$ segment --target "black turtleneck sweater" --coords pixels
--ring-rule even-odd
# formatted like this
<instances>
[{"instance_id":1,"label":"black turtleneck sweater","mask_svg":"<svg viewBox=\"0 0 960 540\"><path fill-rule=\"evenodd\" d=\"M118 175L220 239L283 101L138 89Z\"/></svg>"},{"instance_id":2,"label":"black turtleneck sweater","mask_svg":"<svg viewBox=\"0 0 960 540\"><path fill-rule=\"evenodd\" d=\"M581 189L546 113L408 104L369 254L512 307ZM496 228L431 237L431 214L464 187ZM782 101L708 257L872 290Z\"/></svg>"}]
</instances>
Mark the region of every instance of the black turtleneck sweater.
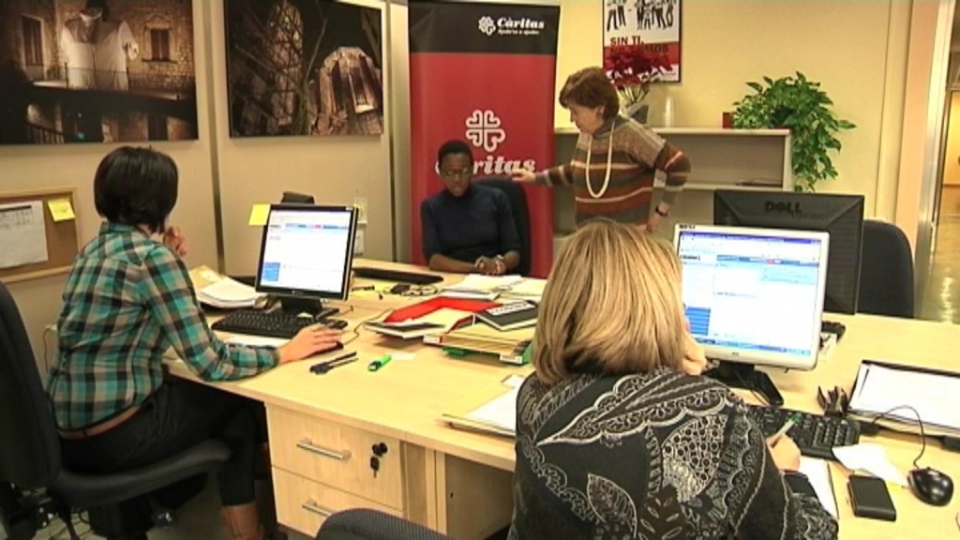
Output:
<instances>
[{"instance_id":1,"label":"black turtleneck sweater","mask_svg":"<svg viewBox=\"0 0 960 540\"><path fill-rule=\"evenodd\" d=\"M472 264L481 256L493 257L520 250L520 244L507 195L498 189L472 184L461 197L455 197L445 189L423 201L421 205L422 242L427 263L433 255L438 254Z\"/></svg>"}]
</instances>

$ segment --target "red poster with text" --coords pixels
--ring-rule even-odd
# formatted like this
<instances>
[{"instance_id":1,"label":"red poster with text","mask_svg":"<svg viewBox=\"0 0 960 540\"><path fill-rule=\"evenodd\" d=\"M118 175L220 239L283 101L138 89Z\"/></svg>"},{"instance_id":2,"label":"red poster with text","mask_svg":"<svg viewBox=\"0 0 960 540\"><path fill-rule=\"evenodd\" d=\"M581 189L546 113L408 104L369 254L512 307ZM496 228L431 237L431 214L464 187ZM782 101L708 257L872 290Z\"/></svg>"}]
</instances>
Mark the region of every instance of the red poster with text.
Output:
<instances>
[{"instance_id":1,"label":"red poster with text","mask_svg":"<svg viewBox=\"0 0 960 540\"><path fill-rule=\"evenodd\" d=\"M412 151L411 201L413 261L425 264L421 240L420 205L423 200L444 188L436 172L436 152L440 145L451 139L462 139L473 147L476 178L507 175L520 166L537 172L554 165L554 128L555 76L559 8L554 6L536 6L477 3L411 2L409 8ZM552 265L554 220L553 193L548 189L525 185L530 218L531 275L545 277Z\"/></svg>"}]
</instances>

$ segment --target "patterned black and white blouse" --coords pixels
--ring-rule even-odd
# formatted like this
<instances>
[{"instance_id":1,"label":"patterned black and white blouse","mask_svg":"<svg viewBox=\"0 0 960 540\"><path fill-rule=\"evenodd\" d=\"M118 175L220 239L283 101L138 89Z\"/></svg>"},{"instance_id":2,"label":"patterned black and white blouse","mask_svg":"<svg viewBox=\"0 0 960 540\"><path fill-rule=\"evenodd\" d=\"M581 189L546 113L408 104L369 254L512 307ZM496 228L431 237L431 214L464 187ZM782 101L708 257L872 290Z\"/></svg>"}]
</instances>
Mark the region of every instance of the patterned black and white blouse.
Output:
<instances>
[{"instance_id":1,"label":"patterned black and white blouse","mask_svg":"<svg viewBox=\"0 0 960 540\"><path fill-rule=\"evenodd\" d=\"M836 539L839 525L819 502L805 477L797 473L780 474L769 453L760 429L748 419L744 403L724 386L711 380L662 370L650 374L621 376L584 375L547 388L532 375L521 388L518 401L514 511L510 540L611 539Z\"/></svg>"}]
</instances>

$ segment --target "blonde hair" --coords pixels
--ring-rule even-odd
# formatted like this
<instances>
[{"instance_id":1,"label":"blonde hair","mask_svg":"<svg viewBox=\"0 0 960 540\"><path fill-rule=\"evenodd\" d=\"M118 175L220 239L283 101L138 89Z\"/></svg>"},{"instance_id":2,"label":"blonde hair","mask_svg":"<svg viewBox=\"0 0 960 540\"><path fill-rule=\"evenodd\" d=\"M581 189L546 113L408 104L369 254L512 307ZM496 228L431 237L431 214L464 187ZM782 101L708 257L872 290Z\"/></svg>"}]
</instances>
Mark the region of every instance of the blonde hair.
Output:
<instances>
[{"instance_id":1,"label":"blonde hair","mask_svg":"<svg viewBox=\"0 0 960 540\"><path fill-rule=\"evenodd\" d=\"M566 240L548 280L539 309L533 361L538 377L544 384L552 385L577 373L629 374L649 372L663 366L679 370L683 359L686 334L681 294L681 266L670 245L653 237L637 226L602 220L588 223Z\"/></svg>"}]
</instances>

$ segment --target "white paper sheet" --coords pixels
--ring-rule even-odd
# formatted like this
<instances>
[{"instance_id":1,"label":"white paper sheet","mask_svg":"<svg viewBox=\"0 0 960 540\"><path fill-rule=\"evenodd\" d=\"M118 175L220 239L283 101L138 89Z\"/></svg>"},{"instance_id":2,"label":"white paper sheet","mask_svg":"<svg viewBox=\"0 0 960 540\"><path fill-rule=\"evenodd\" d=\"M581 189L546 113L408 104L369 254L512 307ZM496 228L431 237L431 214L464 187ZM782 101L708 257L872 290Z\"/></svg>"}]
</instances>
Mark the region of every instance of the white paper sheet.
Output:
<instances>
[{"instance_id":1,"label":"white paper sheet","mask_svg":"<svg viewBox=\"0 0 960 540\"><path fill-rule=\"evenodd\" d=\"M837 504L829 469L829 465L826 461L807 457L801 457L799 472L805 475L816 493L818 498L825 508L835 519L838 518L838 511Z\"/></svg>"},{"instance_id":2,"label":"white paper sheet","mask_svg":"<svg viewBox=\"0 0 960 540\"><path fill-rule=\"evenodd\" d=\"M264 295L256 292L254 288L229 278L223 278L199 290L198 297L200 301L212 306L227 309L236 309L254 306L257 300Z\"/></svg>"},{"instance_id":3,"label":"white paper sheet","mask_svg":"<svg viewBox=\"0 0 960 540\"><path fill-rule=\"evenodd\" d=\"M242 345L262 347L279 347L287 343L289 340L284 339L247 335L234 335L224 341L227 343Z\"/></svg>"},{"instance_id":4,"label":"white paper sheet","mask_svg":"<svg viewBox=\"0 0 960 540\"><path fill-rule=\"evenodd\" d=\"M43 205L42 201L26 202L0 205L0 268L10 268L30 264L47 262L48 256Z\"/></svg>"},{"instance_id":5,"label":"white paper sheet","mask_svg":"<svg viewBox=\"0 0 960 540\"><path fill-rule=\"evenodd\" d=\"M504 394L494 399L471 412L467 416L469 419L495 426L513 433L516 433L517 400L519 391L519 387L514 387Z\"/></svg>"},{"instance_id":6,"label":"white paper sheet","mask_svg":"<svg viewBox=\"0 0 960 540\"><path fill-rule=\"evenodd\" d=\"M906 477L897 470L895 465L889 460L882 445L874 443L861 443L856 445L833 448L833 453L841 464L852 471L862 471L882 479L887 482L892 482L902 486L907 486Z\"/></svg>"}]
</instances>

